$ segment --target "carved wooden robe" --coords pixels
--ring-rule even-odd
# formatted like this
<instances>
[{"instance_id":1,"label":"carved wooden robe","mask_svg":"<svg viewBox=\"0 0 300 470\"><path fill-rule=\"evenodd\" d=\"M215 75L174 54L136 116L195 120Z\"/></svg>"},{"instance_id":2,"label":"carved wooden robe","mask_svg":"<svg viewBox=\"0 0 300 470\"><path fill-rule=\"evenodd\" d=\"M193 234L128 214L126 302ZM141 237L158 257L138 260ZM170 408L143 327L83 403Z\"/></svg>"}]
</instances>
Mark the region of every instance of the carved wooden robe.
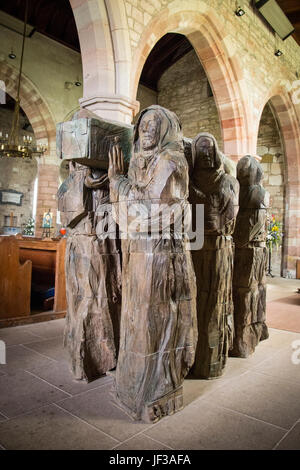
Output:
<instances>
[{"instance_id":1,"label":"carved wooden robe","mask_svg":"<svg viewBox=\"0 0 300 470\"><path fill-rule=\"evenodd\" d=\"M233 270L233 252L232 237L238 205L238 181L232 176L225 173L223 166L223 159L218 149L217 142L211 134L201 133L194 140L192 144L193 162L194 167L192 171L190 183L190 201L193 206L193 217L195 213L196 204L204 204L204 244L202 249L191 251L195 270L197 286L197 303L198 341L194 366L191 371L191 377L198 378L212 379L221 376L228 356L228 351L232 344L233 330L232 276ZM211 145L210 156L200 155L197 146L205 138ZM208 158L207 168L204 161Z\"/></svg>"},{"instance_id":2,"label":"carved wooden robe","mask_svg":"<svg viewBox=\"0 0 300 470\"><path fill-rule=\"evenodd\" d=\"M90 381L97 378L116 366L119 338L119 332L121 297L121 274L120 251L118 244L118 240L103 236L103 232L111 229L109 223L109 208L108 204L109 192L107 173L103 172L96 174L90 168L70 161L70 175L60 188L58 195L58 207L62 212L63 222L68 228L68 235L65 260L66 278L67 310L64 344L70 355L71 368L76 379L83 379Z\"/></svg>"},{"instance_id":3,"label":"carved wooden robe","mask_svg":"<svg viewBox=\"0 0 300 470\"><path fill-rule=\"evenodd\" d=\"M266 236L266 221L269 196L262 186L263 171L261 165L251 156L247 155L238 162L237 169L237 177L240 183L239 210L234 233L235 251L233 286L235 333L233 348L230 352L230 356L247 357L254 352L255 348L260 341L269 337L266 322L266 267L267 259Z\"/></svg>"},{"instance_id":4,"label":"carved wooden robe","mask_svg":"<svg viewBox=\"0 0 300 470\"><path fill-rule=\"evenodd\" d=\"M148 235L148 223L153 223L159 214L158 205L165 204L169 207L175 202L180 211L187 206L188 186L188 167L184 156L181 131L177 118L174 114L159 106L152 106L142 112L136 126L134 138L134 153L130 162L128 177L118 176L111 179L110 189L115 205L116 216L122 231L127 233L128 238L122 241L123 269L122 274L122 308L120 349L116 375L116 397L120 404L136 419L154 422L164 416L175 412L182 408L182 383L194 360L197 336L195 299L196 295L195 278L190 254L186 249L186 238L176 237L173 224L169 232L171 222L161 221L161 232L152 231L152 235ZM140 127L150 113L154 116L158 141L156 147L150 151L144 151L140 141ZM130 212L136 203L140 203L139 232L141 238L135 238ZM126 216L130 218L126 226Z\"/></svg>"}]
</instances>

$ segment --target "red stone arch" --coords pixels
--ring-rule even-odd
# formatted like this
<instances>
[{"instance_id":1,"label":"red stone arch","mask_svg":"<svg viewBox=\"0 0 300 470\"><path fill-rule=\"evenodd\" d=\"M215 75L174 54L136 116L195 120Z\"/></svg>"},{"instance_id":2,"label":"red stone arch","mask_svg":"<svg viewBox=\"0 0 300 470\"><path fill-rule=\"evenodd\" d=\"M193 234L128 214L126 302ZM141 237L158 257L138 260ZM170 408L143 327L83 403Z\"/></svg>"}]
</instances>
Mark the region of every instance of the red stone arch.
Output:
<instances>
[{"instance_id":1,"label":"red stone arch","mask_svg":"<svg viewBox=\"0 0 300 470\"><path fill-rule=\"evenodd\" d=\"M55 123L48 106L33 83L23 74L22 77L20 91L20 104L27 116L33 129L37 144L42 143L46 145L48 150L38 162L38 198L37 202L36 235L41 235L40 220L45 209L51 209L55 217L56 213L56 201L55 197L58 187L58 166L54 164L47 164L47 157L56 157L56 128ZM0 59L0 78L5 84L6 92L16 100L17 94L18 71Z\"/></svg>"},{"instance_id":2,"label":"red stone arch","mask_svg":"<svg viewBox=\"0 0 300 470\"><path fill-rule=\"evenodd\" d=\"M157 41L167 33L171 32L184 34L191 42L203 66L213 91L215 100L219 115L224 145L224 152L236 159L248 152L251 141L251 116L248 105L248 94L243 83L243 72L239 65L238 57L227 49L226 38L223 33L224 29L213 9L198 1L195 7L192 2L189 8L185 5L186 10L172 13L172 4L167 8L159 12L146 27L142 35L135 53L135 62L132 68L132 79L131 98L135 99L140 76L145 62L151 50Z\"/></svg>"},{"instance_id":3,"label":"red stone arch","mask_svg":"<svg viewBox=\"0 0 300 470\"><path fill-rule=\"evenodd\" d=\"M276 117L279 126L285 157L284 175L285 185L285 203L284 226L284 238L282 268L284 276L288 270L295 274L296 264L296 259L300 257L300 131L299 120L290 93L285 86L278 83L269 90L262 101L258 122L256 124L257 136L261 116L265 105L269 102Z\"/></svg>"},{"instance_id":4,"label":"red stone arch","mask_svg":"<svg viewBox=\"0 0 300 470\"><path fill-rule=\"evenodd\" d=\"M48 106L32 82L23 74L22 77L20 91L20 104L27 116L31 124L37 141L41 140L48 146L49 150L55 149L55 141L56 131L55 122L51 114ZM18 71L5 62L0 60L0 79L4 81L7 93L15 99L16 99L17 95Z\"/></svg>"}]
</instances>

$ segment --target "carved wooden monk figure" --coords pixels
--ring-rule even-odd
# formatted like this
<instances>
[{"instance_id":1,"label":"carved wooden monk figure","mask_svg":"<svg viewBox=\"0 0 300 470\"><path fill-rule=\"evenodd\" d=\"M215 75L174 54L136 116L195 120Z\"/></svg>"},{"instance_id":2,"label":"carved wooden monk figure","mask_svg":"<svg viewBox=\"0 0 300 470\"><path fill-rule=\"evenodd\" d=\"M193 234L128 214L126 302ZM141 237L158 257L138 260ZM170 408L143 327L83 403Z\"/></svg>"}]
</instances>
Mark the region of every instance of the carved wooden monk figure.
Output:
<instances>
[{"instance_id":1,"label":"carved wooden monk figure","mask_svg":"<svg viewBox=\"0 0 300 470\"><path fill-rule=\"evenodd\" d=\"M58 208L62 212L64 225L68 227L68 234L65 265L66 270L67 313L64 340L64 344L68 349L70 356L71 368L76 379L83 379L90 381L97 378L116 366L117 352L119 340L119 330L121 299L121 275L120 252L117 245L117 240L112 237L105 237L103 232L111 229L109 222L109 205L108 207L109 190L107 172L92 169L74 162L70 162L70 174L59 190L58 197Z\"/></svg>"},{"instance_id":2,"label":"carved wooden monk figure","mask_svg":"<svg viewBox=\"0 0 300 470\"><path fill-rule=\"evenodd\" d=\"M191 371L191 377L198 378L212 379L221 376L228 356L228 351L232 343L233 324L232 282L233 260L233 253L232 238L238 206L238 199L239 185L236 179L224 171L222 154L219 152L217 142L211 134L200 132L192 142L193 168L190 183L190 201L193 205L193 213L196 204L204 204L204 244L202 249L192 251L197 283L197 298L198 340L195 363Z\"/></svg>"},{"instance_id":3,"label":"carved wooden monk figure","mask_svg":"<svg viewBox=\"0 0 300 470\"><path fill-rule=\"evenodd\" d=\"M233 348L230 352L230 356L247 357L254 352L255 348L260 341L268 338L268 330L265 322L266 318L266 280L265 275L267 259L266 236L266 224L269 196L261 184L263 177L263 169L253 156L247 155L238 162L237 169L237 177L240 184L239 211L233 236L235 244L235 259L234 266L233 289L235 333Z\"/></svg>"},{"instance_id":4,"label":"carved wooden monk figure","mask_svg":"<svg viewBox=\"0 0 300 470\"><path fill-rule=\"evenodd\" d=\"M182 136L179 121L175 114L159 106L151 106L141 113L136 125L134 135L134 152L130 162L128 177L124 176L121 151L115 146L111 152L109 173L110 183L110 191L122 232L128 236L122 242L123 267L122 276L122 307L120 349L116 375L116 396L118 401L136 419L154 422L164 416L175 412L182 408L182 383L194 360L197 333L195 300L196 296L195 278L190 254L186 249L186 238L176 231L176 221L182 214L183 209L188 210L188 167L184 156ZM139 205L139 237L136 236L130 212ZM159 211L165 206L169 208L176 202L174 214L170 224L170 218L162 216L159 222ZM126 209L130 224L126 226ZM149 224L152 224L152 233L149 235Z\"/></svg>"}]
</instances>

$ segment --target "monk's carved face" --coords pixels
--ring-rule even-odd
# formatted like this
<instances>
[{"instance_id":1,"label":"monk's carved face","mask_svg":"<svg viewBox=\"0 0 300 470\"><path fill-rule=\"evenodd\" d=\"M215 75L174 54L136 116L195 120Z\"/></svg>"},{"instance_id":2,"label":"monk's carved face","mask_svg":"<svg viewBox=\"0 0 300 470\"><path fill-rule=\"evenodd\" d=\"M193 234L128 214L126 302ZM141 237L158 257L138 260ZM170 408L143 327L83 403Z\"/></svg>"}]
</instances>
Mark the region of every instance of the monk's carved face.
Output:
<instances>
[{"instance_id":1,"label":"monk's carved face","mask_svg":"<svg viewBox=\"0 0 300 470\"><path fill-rule=\"evenodd\" d=\"M144 150L150 150L154 148L158 145L159 137L159 130L160 128L159 123L159 119L155 113L156 112L148 111L142 118L139 127L139 136L141 143L141 148Z\"/></svg>"},{"instance_id":2,"label":"monk's carved face","mask_svg":"<svg viewBox=\"0 0 300 470\"><path fill-rule=\"evenodd\" d=\"M214 142L211 138L207 137L202 137L197 141L196 146L196 155L197 161L200 167L203 168L214 168L215 166L215 147Z\"/></svg>"}]
</instances>

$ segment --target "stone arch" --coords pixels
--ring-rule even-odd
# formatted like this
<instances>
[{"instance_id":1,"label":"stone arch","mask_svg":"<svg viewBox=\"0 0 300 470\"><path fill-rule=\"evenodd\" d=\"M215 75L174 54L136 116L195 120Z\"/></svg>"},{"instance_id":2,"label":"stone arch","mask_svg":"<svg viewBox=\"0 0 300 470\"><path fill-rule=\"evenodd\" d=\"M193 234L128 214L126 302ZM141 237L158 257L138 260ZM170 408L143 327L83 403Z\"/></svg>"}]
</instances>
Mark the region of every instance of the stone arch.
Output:
<instances>
[{"instance_id":1,"label":"stone arch","mask_svg":"<svg viewBox=\"0 0 300 470\"><path fill-rule=\"evenodd\" d=\"M129 96L130 88L131 49L127 21L124 2L112 0L105 0L110 26L114 54L115 70L115 93L124 97Z\"/></svg>"},{"instance_id":2,"label":"stone arch","mask_svg":"<svg viewBox=\"0 0 300 470\"><path fill-rule=\"evenodd\" d=\"M56 129L54 120L47 104L31 81L23 74L22 77L20 91L20 104L28 118L32 126L37 143L43 143L47 145L48 151L47 153L55 152ZM16 99L17 95L18 71L4 61L0 59L0 78L4 81L7 93L15 99Z\"/></svg>"},{"instance_id":3,"label":"stone arch","mask_svg":"<svg viewBox=\"0 0 300 470\"><path fill-rule=\"evenodd\" d=\"M115 69L113 49L108 16L104 0L70 0L77 28L81 51L83 71L83 82L84 97L92 99L98 94L100 90L107 94L115 93Z\"/></svg>"},{"instance_id":4,"label":"stone arch","mask_svg":"<svg viewBox=\"0 0 300 470\"><path fill-rule=\"evenodd\" d=\"M132 75L131 99L135 98L140 76L145 62L151 50L158 40L168 32L185 34L193 46L205 71L213 91L221 125L225 153L235 158L241 156L250 151L251 139L251 116L248 111L248 94L243 82L243 72L239 65L237 56L227 48L227 38L223 33L224 29L213 9L206 4L200 1L196 3L191 2L185 3L175 0L149 22L141 36L135 55L136 59L132 69Z\"/></svg>"},{"instance_id":5,"label":"stone arch","mask_svg":"<svg viewBox=\"0 0 300 470\"><path fill-rule=\"evenodd\" d=\"M42 158L38 159L38 193L36 223L36 236L41 236L41 230L39 220L42 216L45 207L50 207L56 215L56 202L55 197L58 184L58 169L56 159L56 128L54 119L45 100L42 98L39 92L32 82L23 74L22 77L20 91L20 105L27 116L33 129L37 143L47 145L47 151ZM16 99L17 95L18 71L9 65L3 60L0 59L0 77L5 83L7 93Z\"/></svg>"},{"instance_id":6,"label":"stone arch","mask_svg":"<svg viewBox=\"0 0 300 470\"><path fill-rule=\"evenodd\" d=\"M64 122L67 121L71 120L73 116L76 112L80 110L80 106L79 105L77 106L66 114L63 119L62 121Z\"/></svg>"},{"instance_id":7,"label":"stone arch","mask_svg":"<svg viewBox=\"0 0 300 470\"><path fill-rule=\"evenodd\" d=\"M124 2L119 0L70 0L76 22L81 49L83 72L83 98L79 100L82 107L86 107L102 117L128 123L132 121L133 110L137 109L137 103L129 99L131 56L129 37Z\"/></svg>"},{"instance_id":8,"label":"stone arch","mask_svg":"<svg viewBox=\"0 0 300 470\"><path fill-rule=\"evenodd\" d=\"M260 110L258 122L256 126L258 133L258 128L262 112L268 101L277 119L284 149L285 159L284 178L285 176L285 192L284 238L283 249L282 270L284 277L288 271L295 275L297 257L300 257L300 153L300 128L299 121L290 93L284 85L278 83L267 92L262 102L263 104Z\"/></svg>"}]
</instances>

